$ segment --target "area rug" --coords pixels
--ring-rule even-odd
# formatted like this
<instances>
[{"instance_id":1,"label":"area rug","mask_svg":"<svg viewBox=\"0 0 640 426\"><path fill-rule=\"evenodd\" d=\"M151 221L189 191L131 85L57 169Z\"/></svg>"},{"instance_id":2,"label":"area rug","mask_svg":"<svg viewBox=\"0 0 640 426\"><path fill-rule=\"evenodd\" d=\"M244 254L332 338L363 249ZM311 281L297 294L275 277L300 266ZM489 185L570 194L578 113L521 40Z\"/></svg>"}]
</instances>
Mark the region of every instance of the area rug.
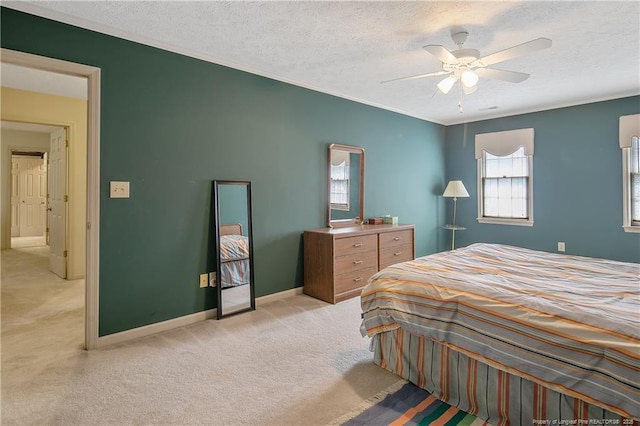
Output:
<instances>
[{"instance_id":1,"label":"area rug","mask_svg":"<svg viewBox=\"0 0 640 426\"><path fill-rule=\"evenodd\" d=\"M335 424L349 426L368 425L366 426L387 425L398 426L402 425L463 426L479 426L489 424L450 405L435 398L428 392L405 380L401 380L368 400L355 410L336 420Z\"/></svg>"}]
</instances>

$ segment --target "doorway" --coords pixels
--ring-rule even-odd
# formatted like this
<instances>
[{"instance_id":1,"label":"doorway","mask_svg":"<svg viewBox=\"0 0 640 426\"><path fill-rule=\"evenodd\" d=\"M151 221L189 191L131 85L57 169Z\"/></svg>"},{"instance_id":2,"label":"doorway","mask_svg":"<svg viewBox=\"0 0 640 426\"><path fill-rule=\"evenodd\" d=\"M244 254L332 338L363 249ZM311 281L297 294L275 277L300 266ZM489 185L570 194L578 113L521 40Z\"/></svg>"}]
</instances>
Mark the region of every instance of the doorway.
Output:
<instances>
[{"instance_id":1,"label":"doorway","mask_svg":"<svg viewBox=\"0 0 640 426\"><path fill-rule=\"evenodd\" d=\"M10 206L9 220L11 224L10 241L3 244L3 248L42 246L48 246L49 254L49 269L61 278L67 278L67 251L68 243L67 209L86 211L85 197L72 197L75 203L67 201L68 190L67 177L67 149L65 145L68 139L69 129L52 125L17 122L3 120L0 125L3 142L2 154L10 154L10 163L3 161L3 165L10 164L11 174L9 192L2 186L3 202ZM72 265L82 263L81 268L71 269L70 279L84 279L84 246L81 252L71 253L78 257ZM80 223L71 223L71 234L77 239L85 240L85 227ZM41 100L55 101L55 97L45 94L33 94L29 96L39 96ZM86 169L85 159L75 167ZM85 137L77 142L86 145ZM65 105L56 105L60 110L64 110ZM68 121L78 117L70 116ZM51 119L56 116L42 117ZM21 97L13 93L14 98ZM3 73L7 68L3 65Z\"/></svg>"},{"instance_id":2,"label":"doorway","mask_svg":"<svg viewBox=\"0 0 640 426\"><path fill-rule=\"evenodd\" d=\"M98 284L99 216L99 141L100 69L93 67L10 50L2 49L0 58L3 65L8 64L35 70L55 73L66 76L80 77L85 79L87 88L86 115L86 142L84 160L84 178L81 183L86 189L86 199L82 207L84 209L83 220L78 223L83 229L86 243L84 258L84 325L84 348L89 349L97 348L99 344L98 333ZM17 115L7 116L4 107L1 115L3 119L21 122L34 123L34 118ZM3 158L8 152L3 148ZM58 125L65 123L47 123ZM5 77L3 73L3 87Z\"/></svg>"},{"instance_id":3,"label":"doorway","mask_svg":"<svg viewBox=\"0 0 640 426\"><path fill-rule=\"evenodd\" d=\"M40 242L42 246L46 244L47 220L46 214L47 210L47 166L44 152L12 151L11 162L11 226L12 248L17 240Z\"/></svg>"}]
</instances>

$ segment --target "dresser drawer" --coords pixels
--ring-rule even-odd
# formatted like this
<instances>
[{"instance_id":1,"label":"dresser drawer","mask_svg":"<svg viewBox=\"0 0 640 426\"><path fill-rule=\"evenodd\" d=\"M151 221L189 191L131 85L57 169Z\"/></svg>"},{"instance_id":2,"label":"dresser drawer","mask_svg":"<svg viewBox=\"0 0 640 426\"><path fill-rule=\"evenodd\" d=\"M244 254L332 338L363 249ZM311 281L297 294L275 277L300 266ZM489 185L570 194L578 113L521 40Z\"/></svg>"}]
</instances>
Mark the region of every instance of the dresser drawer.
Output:
<instances>
[{"instance_id":1,"label":"dresser drawer","mask_svg":"<svg viewBox=\"0 0 640 426\"><path fill-rule=\"evenodd\" d=\"M351 271L343 274L337 275L334 282L335 288L335 294L343 293L352 290L363 287L367 284L368 279L378 271L376 266L355 271Z\"/></svg>"},{"instance_id":2,"label":"dresser drawer","mask_svg":"<svg viewBox=\"0 0 640 426\"><path fill-rule=\"evenodd\" d=\"M409 244L413 245L413 232L410 230L399 230L399 231L380 233L380 250L384 249L388 247L392 247L402 245Z\"/></svg>"},{"instance_id":3,"label":"dresser drawer","mask_svg":"<svg viewBox=\"0 0 640 426\"><path fill-rule=\"evenodd\" d=\"M339 256L335 258L335 274L338 275L346 273L351 271L360 270L368 268L378 268L378 261L377 250L365 252L352 254L345 256Z\"/></svg>"},{"instance_id":4,"label":"dresser drawer","mask_svg":"<svg viewBox=\"0 0 640 426\"><path fill-rule=\"evenodd\" d=\"M340 256L370 251L377 250L377 235L365 235L361 236L357 236L335 239L335 257Z\"/></svg>"},{"instance_id":5,"label":"dresser drawer","mask_svg":"<svg viewBox=\"0 0 640 426\"><path fill-rule=\"evenodd\" d=\"M390 265L414 259L413 248L413 244L404 244L380 250L380 270Z\"/></svg>"}]
</instances>

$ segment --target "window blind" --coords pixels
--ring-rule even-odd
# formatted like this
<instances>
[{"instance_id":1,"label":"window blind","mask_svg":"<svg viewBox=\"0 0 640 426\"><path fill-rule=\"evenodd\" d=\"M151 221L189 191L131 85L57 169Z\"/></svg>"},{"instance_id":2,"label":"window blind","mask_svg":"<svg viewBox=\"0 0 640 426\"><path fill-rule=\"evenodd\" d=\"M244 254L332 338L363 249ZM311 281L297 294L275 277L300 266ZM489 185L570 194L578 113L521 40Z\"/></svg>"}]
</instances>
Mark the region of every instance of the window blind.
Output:
<instances>
[{"instance_id":1,"label":"window blind","mask_svg":"<svg viewBox=\"0 0 640 426\"><path fill-rule=\"evenodd\" d=\"M349 167L346 161L336 165L331 164L331 187L330 200L331 204L347 207L349 203Z\"/></svg>"},{"instance_id":2,"label":"window blind","mask_svg":"<svg viewBox=\"0 0 640 426\"><path fill-rule=\"evenodd\" d=\"M505 156L497 156L485 151L483 154L484 158L483 195L483 211L485 217L508 218L529 218L528 210L529 164L524 147L520 147L517 151Z\"/></svg>"}]
</instances>

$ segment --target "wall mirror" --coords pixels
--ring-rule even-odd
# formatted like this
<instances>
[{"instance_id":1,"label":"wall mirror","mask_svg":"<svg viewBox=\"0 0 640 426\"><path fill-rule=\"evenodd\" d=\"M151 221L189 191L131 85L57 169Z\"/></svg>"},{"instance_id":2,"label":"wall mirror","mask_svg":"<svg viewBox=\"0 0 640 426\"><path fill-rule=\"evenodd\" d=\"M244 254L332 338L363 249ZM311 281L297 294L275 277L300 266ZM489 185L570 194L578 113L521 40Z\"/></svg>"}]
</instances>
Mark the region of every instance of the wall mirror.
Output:
<instances>
[{"instance_id":1,"label":"wall mirror","mask_svg":"<svg viewBox=\"0 0 640 426\"><path fill-rule=\"evenodd\" d=\"M348 226L361 224L364 217L364 175L365 155L364 148L335 144L330 144L328 150L328 227Z\"/></svg>"},{"instance_id":2,"label":"wall mirror","mask_svg":"<svg viewBox=\"0 0 640 426\"><path fill-rule=\"evenodd\" d=\"M255 309L252 224L251 207L251 183L247 181L235 181L213 180L215 234L217 263L216 274L217 302L217 319L227 316Z\"/></svg>"}]
</instances>

